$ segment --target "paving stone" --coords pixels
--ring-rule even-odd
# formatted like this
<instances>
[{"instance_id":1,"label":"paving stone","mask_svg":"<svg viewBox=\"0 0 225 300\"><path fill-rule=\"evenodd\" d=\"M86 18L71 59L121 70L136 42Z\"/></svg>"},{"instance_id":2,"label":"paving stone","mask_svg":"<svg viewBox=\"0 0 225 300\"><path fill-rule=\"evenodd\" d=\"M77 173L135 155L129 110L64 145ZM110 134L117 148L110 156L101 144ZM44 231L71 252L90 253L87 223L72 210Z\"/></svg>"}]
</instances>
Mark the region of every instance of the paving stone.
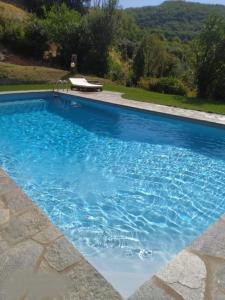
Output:
<instances>
[{"instance_id":1,"label":"paving stone","mask_svg":"<svg viewBox=\"0 0 225 300\"><path fill-rule=\"evenodd\" d=\"M8 243L4 240L3 240L1 236L0 237L0 255L2 255L5 251L9 249L9 247Z\"/></svg>"},{"instance_id":2,"label":"paving stone","mask_svg":"<svg viewBox=\"0 0 225 300\"><path fill-rule=\"evenodd\" d=\"M24 270L24 272L28 271L33 269L37 263L38 260L42 253L43 249L43 247L34 241L28 240L17 245L5 252L0 256L0 292L2 289L3 285L5 285L7 280L11 278L12 274L17 271L20 270Z\"/></svg>"},{"instance_id":3,"label":"paving stone","mask_svg":"<svg viewBox=\"0 0 225 300\"><path fill-rule=\"evenodd\" d=\"M220 300L225 299L225 262L222 262L220 261L215 264L213 269L211 271L210 277L212 278L211 281L210 292L212 300L213 299ZM211 261L213 261L213 258L210 258Z\"/></svg>"},{"instance_id":4,"label":"paving stone","mask_svg":"<svg viewBox=\"0 0 225 300\"><path fill-rule=\"evenodd\" d=\"M15 283L14 284L14 290L12 296L16 295L13 299L19 299L16 297L21 289L21 283L26 287L26 300L62 300L63 293L64 295L70 283L68 279L63 276L62 274L38 272L38 273L27 272L26 277L23 278L23 282L21 282L21 278L20 274L13 275L12 279Z\"/></svg>"},{"instance_id":5,"label":"paving stone","mask_svg":"<svg viewBox=\"0 0 225 300\"><path fill-rule=\"evenodd\" d=\"M171 295L172 293L170 294L161 288L157 286L153 279L151 279L141 286L128 300L181 300L184 299L180 296L176 295Z\"/></svg>"},{"instance_id":6,"label":"paving stone","mask_svg":"<svg viewBox=\"0 0 225 300\"><path fill-rule=\"evenodd\" d=\"M161 279L179 294L186 300L194 300L198 299L199 300L204 299L205 288L206 268L204 262L197 256L185 250L184 250L171 261L162 271L157 274L157 277Z\"/></svg>"},{"instance_id":7,"label":"paving stone","mask_svg":"<svg viewBox=\"0 0 225 300\"><path fill-rule=\"evenodd\" d=\"M3 201L1 199L0 201L0 209L5 208L5 205Z\"/></svg>"},{"instance_id":8,"label":"paving stone","mask_svg":"<svg viewBox=\"0 0 225 300\"><path fill-rule=\"evenodd\" d=\"M33 300L51 300L55 299L60 300L62 299L62 295L66 293L67 288L69 285L69 280L60 274L53 273L33 272L33 270L28 269L24 270L17 270L10 275L10 279L5 282L2 287L2 292L0 292L0 296L7 296L3 299L10 300L24 299L24 295L26 295L26 299Z\"/></svg>"},{"instance_id":9,"label":"paving stone","mask_svg":"<svg viewBox=\"0 0 225 300\"><path fill-rule=\"evenodd\" d=\"M81 254L74 248L72 244L67 241L68 240L63 237L58 239L49 246L45 255L45 258L49 265L58 271L61 271L70 266L80 261L82 258Z\"/></svg>"},{"instance_id":10,"label":"paving stone","mask_svg":"<svg viewBox=\"0 0 225 300\"><path fill-rule=\"evenodd\" d=\"M32 201L17 187L14 185L9 191L2 196L2 198L5 204L10 210L12 214L19 213L30 207L28 206L34 205Z\"/></svg>"},{"instance_id":11,"label":"paving stone","mask_svg":"<svg viewBox=\"0 0 225 300\"><path fill-rule=\"evenodd\" d=\"M50 226L37 234L38 235L33 236L33 239L40 243L47 244L55 240L61 236L62 236L62 234L55 226L51 225Z\"/></svg>"},{"instance_id":12,"label":"paving stone","mask_svg":"<svg viewBox=\"0 0 225 300\"><path fill-rule=\"evenodd\" d=\"M4 239L8 242L12 244L19 242L33 235L46 228L50 223L46 216L43 214L41 212L38 208L34 207L33 206L30 210L23 214L19 216L15 216L11 218L10 222L1 230L1 234Z\"/></svg>"},{"instance_id":13,"label":"paving stone","mask_svg":"<svg viewBox=\"0 0 225 300\"><path fill-rule=\"evenodd\" d=\"M10 177L3 175L5 176L0 176L0 195L2 195L8 192L9 190L15 186L15 185L11 179L10 178Z\"/></svg>"},{"instance_id":14,"label":"paving stone","mask_svg":"<svg viewBox=\"0 0 225 300\"><path fill-rule=\"evenodd\" d=\"M92 266L83 259L71 270L66 274L71 281L71 284L68 290L68 294L63 297L63 300L94 300L122 300L122 298L119 294Z\"/></svg>"},{"instance_id":15,"label":"paving stone","mask_svg":"<svg viewBox=\"0 0 225 300\"><path fill-rule=\"evenodd\" d=\"M0 225L1 225L9 221L10 216L9 209L0 209Z\"/></svg>"},{"instance_id":16,"label":"paving stone","mask_svg":"<svg viewBox=\"0 0 225 300\"><path fill-rule=\"evenodd\" d=\"M194 241L189 248L191 250L200 252L202 254L216 257L225 259L225 223L223 220L219 220L214 224Z\"/></svg>"},{"instance_id":17,"label":"paving stone","mask_svg":"<svg viewBox=\"0 0 225 300\"><path fill-rule=\"evenodd\" d=\"M39 269L38 267L38 271L46 273L57 273L58 271L49 266L49 264L45 261L47 260L43 259L40 264Z\"/></svg>"},{"instance_id":18,"label":"paving stone","mask_svg":"<svg viewBox=\"0 0 225 300\"><path fill-rule=\"evenodd\" d=\"M141 109L142 110L154 112L166 115L173 115L179 117L177 118L182 118L194 120L198 120L201 122L205 122L209 123L210 122L225 125L225 116L217 114L211 113L199 112L194 110L190 110L162 105L155 104L142 102L138 101L123 99L121 93L119 93L104 91L100 93L90 92L92 93L86 93L75 91L69 91L70 95L80 96L83 98L87 98L101 101L120 105L125 106ZM60 90L60 93L68 95L68 93Z\"/></svg>"}]
</instances>

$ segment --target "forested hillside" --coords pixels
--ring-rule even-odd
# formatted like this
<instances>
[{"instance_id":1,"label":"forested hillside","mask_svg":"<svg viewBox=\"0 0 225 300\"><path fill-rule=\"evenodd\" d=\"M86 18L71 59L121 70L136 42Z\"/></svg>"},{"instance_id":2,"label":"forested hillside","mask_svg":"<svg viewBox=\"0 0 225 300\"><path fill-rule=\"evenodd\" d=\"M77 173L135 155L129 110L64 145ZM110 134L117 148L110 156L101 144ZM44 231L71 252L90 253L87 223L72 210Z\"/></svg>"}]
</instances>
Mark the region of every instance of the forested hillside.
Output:
<instances>
[{"instance_id":1,"label":"forested hillside","mask_svg":"<svg viewBox=\"0 0 225 300\"><path fill-rule=\"evenodd\" d=\"M174 38L178 37L182 40L189 40L195 37L197 33L199 33L207 19L211 15L216 15L225 17L225 6L221 5L208 5L204 4L187 2L179 1L167 1L162 4L158 6L151 6L139 8L126 9L135 19L140 27L144 28L148 28L152 31L162 32L167 38Z\"/></svg>"},{"instance_id":2,"label":"forested hillside","mask_svg":"<svg viewBox=\"0 0 225 300\"><path fill-rule=\"evenodd\" d=\"M204 5L178 1L167 2L157 7L124 10L119 7L119 0L96 0L94 6L90 6L90 0L15 0L24 10L10 4L4 4L0 1L0 60L4 60L7 52L19 57L21 62L32 60L32 66L38 65L59 68L69 71L72 57L76 57L76 71L80 73L96 75L107 78L127 86L137 86L156 92L180 95L198 95L204 98L225 100L225 6ZM0 79L5 78L6 74L0 74Z\"/></svg>"}]
</instances>

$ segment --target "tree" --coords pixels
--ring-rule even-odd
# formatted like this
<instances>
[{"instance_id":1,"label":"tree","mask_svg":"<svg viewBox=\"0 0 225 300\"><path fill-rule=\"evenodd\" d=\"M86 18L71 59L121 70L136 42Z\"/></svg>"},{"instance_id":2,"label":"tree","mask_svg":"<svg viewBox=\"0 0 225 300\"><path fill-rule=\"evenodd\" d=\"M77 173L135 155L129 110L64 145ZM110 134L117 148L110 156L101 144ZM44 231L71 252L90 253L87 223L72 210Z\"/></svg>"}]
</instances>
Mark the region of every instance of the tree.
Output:
<instances>
[{"instance_id":1,"label":"tree","mask_svg":"<svg viewBox=\"0 0 225 300\"><path fill-rule=\"evenodd\" d=\"M42 16L44 12L44 6L47 10L51 9L52 6L57 5L66 4L68 7L76 10L83 14L84 13L86 12L86 9L90 7L91 1L92 0L22 0L23 4L32 12L36 13L40 16L41 15Z\"/></svg>"},{"instance_id":2,"label":"tree","mask_svg":"<svg viewBox=\"0 0 225 300\"><path fill-rule=\"evenodd\" d=\"M121 54L122 58L126 61L133 59L139 43L141 38L141 31L139 27L137 25L133 17L123 10L119 10L121 11L118 11L119 18L119 22L117 28L116 38L115 42L115 46L119 51Z\"/></svg>"},{"instance_id":3,"label":"tree","mask_svg":"<svg viewBox=\"0 0 225 300\"><path fill-rule=\"evenodd\" d=\"M44 13L44 18L42 21L42 23L45 29L48 34L49 40L52 42L61 43L64 38L64 36L68 34L79 26L81 18L78 12L74 10L70 9L63 3L63 4L59 5L55 4L52 6L50 10L45 10Z\"/></svg>"},{"instance_id":4,"label":"tree","mask_svg":"<svg viewBox=\"0 0 225 300\"><path fill-rule=\"evenodd\" d=\"M135 80L138 81L140 77L144 76L145 77L160 77L164 75L166 60L167 62L167 54L164 42L160 36L156 34L151 34L147 33L144 37L140 45L134 60L134 68Z\"/></svg>"},{"instance_id":5,"label":"tree","mask_svg":"<svg viewBox=\"0 0 225 300\"><path fill-rule=\"evenodd\" d=\"M213 16L209 18L208 22L206 24L204 29L200 35L196 44L196 77L198 92L199 96L206 98L212 98L221 99L225 100L225 38L225 22L223 18Z\"/></svg>"},{"instance_id":6,"label":"tree","mask_svg":"<svg viewBox=\"0 0 225 300\"><path fill-rule=\"evenodd\" d=\"M38 59L42 59L44 51L48 49L48 37L47 33L40 20L32 15L31 16L26 26L25 33L22 46L23 50L22 49L24 55L25 54L34 58Z\"/></svg>"},{"instance_id":7,"label":"tree","mask_svg":"<svg viewBox=\"0 0 225 300\"><path fill-rule=\"evenodd\" d=\"M117 5L117 0L108 0L100 3L98 2L96 6L92 9L83 17L81 26L80 35L79 45L78 60L81 72L90 72L99 75L103 76L108 72L109 62L109 50L112 45L116 35L118 22Z\"/></svg>"},{"instance_id":8,"label":"tree","mask_svg":"<svg viewBox=\"0 0 225 300\"><path fill-rule=\"evenodd\" d=\"M77 51L79 39L79 30L80 26L81 18L80 14L74 9L69 9L64 3L60 5L56 4L52 6L50 10L44 10L44 19L42 19L42 25L46 32L48 37L48 41L51 43L55 43L60 45L61 53L60 57L58 59L63 66L68 68L70 61L72 53L76 53Z\"/></svg>"}]
</instances>

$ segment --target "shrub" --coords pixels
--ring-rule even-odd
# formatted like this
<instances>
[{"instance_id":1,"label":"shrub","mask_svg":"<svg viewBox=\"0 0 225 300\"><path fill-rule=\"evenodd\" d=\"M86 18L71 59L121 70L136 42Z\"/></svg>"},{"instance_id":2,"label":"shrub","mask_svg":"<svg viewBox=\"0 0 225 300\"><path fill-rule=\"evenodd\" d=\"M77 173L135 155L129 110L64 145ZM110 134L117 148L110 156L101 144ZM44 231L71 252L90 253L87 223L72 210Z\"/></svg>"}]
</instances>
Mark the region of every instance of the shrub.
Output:
<instances>
[{"instance_id":1,"label":"shrub","mask_svg":"<svg viewBox=\"0 0 225 300\"><path fill-rule=\"evenodd\" d=\"M117 81L119 83L126 85L131 85L131 79L132 75L130 71L129 64L123 60L120 54L114 50L111 50L109 54L109 70L108 74L109 78L113 81Z\"/></svg>"},{"instance_id":2,"label":"shrub","mask_svg":"<svg viewBox=\"0 0 225 300\"><path fill-rule=\"evenodd\" d=\"M21 47L21 44L24 38L25 34L25 27L23 23L11 20L5 20L3 27L2 25L3 30L2 37L3 42L4 42L9 45L12 49L17 50Z\"/></svg>"},{"instance_id":3,"label":"shrub","mask_svg":"<svg viewBox=\"0 0 225 300\"><path fill-rule=\"evenodd\" d=\"M223 18L212 16L214 17L210 17L198 39L196 45L196 67L196 78L198 93L199 96L203 98L209 98L221 100L225 101L225 50L224 52L225 44L225 22Z\"/></svg>"},{"instance_id":4,"label":"shrub","mask_svg":"<svg viewBox=\"0 0 225 300\"><path fill-rule=\"evenodd\" d=\"M42 24L37 18L33 17L31 17L25 28L25 34L22 46L23 48L23 54L25 54L32 57L37 59L41 59L43 56L44 51L48 49L47 40L48 42L47 35L47 34Z\"/></svg>"},{"instance_id":5,"label":"shrub","mask_svg":"<svg viewBox=\"0 0 225 300\"><path fill-rule=\"evenodd\" d=\"M3 40L4 34L4 29L2 25L0 23L0 40Z\"/></svg>"},{"instance_id":6,"label":"shrub","mask_svg":"<svg viewBox=\"0 0 225 300\"><path fill-rule=\"evenodd\" d=\"M138 84L142 88L161 93L171 94L180 95L184 96L187 95L188 91L187 87L183 84L183 82L176 78L170 77L163 77L161 78L141 78Z\"/></svg>"}]
</instances>

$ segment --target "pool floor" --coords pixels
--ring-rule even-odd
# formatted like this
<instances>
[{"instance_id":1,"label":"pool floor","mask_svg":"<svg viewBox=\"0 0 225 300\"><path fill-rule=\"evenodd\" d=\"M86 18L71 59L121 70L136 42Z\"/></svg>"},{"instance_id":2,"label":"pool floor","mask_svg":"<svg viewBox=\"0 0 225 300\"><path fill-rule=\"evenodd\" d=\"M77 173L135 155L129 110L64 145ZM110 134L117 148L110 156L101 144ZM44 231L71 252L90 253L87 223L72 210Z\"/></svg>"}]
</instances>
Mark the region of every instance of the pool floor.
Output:
<instances>
[{"instance_id":1,"label":"pool floor","mask_svg":"<svg viewBox=\"0 0 225 300\"><path fill-rule=\"evenodd\" d=\"M84 100L62 96L62 99L53 100L37 99L0 104L0 165L66 235L81 252L112 284L124 296L128 296L160 269L174 256L185 247L225 211L225 130L188 122L101 104L94 104Z\"/></svg>"}]
</instances>

